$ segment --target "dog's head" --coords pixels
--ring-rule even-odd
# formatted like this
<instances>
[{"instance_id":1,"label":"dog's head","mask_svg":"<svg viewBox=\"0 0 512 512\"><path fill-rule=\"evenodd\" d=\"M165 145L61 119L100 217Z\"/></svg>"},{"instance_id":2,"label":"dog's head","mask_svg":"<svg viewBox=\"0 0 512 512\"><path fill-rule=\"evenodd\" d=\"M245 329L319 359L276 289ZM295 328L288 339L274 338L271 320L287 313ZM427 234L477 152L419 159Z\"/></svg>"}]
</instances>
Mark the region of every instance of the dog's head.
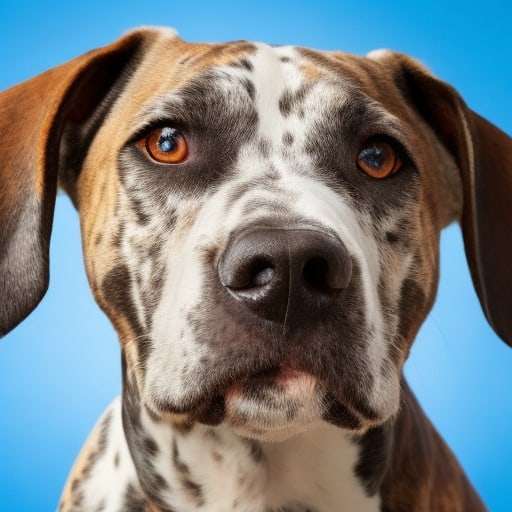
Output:
<instances>
[{"instance_id":1,"label":"dog's head","mask_svg":"<svg viewBox=\"0 0 512 512\"><path fill-rule=\"evenodd\" d=\"M365 57L240 42L221 45L187 44L167 30L134 31L113 45L92 52L3 93L0 98L3 150L0 156L0 267L2 302L0 332L6 333L33 309L47 288L48 243L58 178L80 211L86 269L94 295L118 331L128 367L128 383L154 415L215 424L223 421L249 435L279 438L323 419L353 430L383 423L398 410L401 369L417 331L433 302L437 284L439 231L450 222L460 219L474 283L489 321L504 340L512 343L512 228L509 202L512 192L511 139L468 109L456 92L406 56L380 51Z\"/></svg>"}]
</instances>

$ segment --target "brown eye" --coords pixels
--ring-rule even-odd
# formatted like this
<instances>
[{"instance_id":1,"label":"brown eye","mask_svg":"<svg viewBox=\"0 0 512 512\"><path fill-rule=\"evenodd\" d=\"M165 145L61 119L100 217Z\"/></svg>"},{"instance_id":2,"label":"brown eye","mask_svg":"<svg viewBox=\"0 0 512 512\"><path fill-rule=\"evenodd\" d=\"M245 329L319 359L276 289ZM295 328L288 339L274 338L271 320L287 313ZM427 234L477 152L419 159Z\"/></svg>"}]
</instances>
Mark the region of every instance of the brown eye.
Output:
<instances>
[{"instance_id":1,"label":"brown eye","mask_svg":"<svg viewBox=\"0 0 512 512\"><path fill-rule=\"evenodd\" d=\"M182 133L177 129L173 127L164 127L153 130L145 137L139 140L137 144L155 161L164 164L178 164L184 162L188 155L188 149L186 141Z\"/></svg>"},{"instance_id":2,"label":"brown eye","mask_svg":"<svg viewBox=\"0 0 512 512\"><path fill-rule=\"evenodd\" d=\"M382 179L390 176L399 170L402 166L402 162L391 145L384 141L373 141L366 144L360 152L357 158L357 164L358 168L370 176L374 178Z\"/></svg>"}]
</instances>

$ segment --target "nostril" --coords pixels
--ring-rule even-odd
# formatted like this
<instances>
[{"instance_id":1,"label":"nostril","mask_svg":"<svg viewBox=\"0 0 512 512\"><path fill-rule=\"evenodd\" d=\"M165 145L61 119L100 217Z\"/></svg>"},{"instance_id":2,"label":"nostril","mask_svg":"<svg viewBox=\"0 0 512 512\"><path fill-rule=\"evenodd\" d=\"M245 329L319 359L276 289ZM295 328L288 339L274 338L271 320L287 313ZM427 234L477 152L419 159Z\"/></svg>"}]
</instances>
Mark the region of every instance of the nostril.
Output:
<instances>
[{"instance_id":1,"label":"nostril","mask_svg":"<svg viewBox=\"0 0 512 512\"><path fill-rule=\"evenodd\" d=\"M324 250L320 256L316 256L310 257L302 267L302 274L303 284L310 290L326 294L347 288L351 275L351 264L347 254L342 251L335 251L336 247L333 247L330 251Z\"/></svg>"},{"instance_id":2,"label":"nostril","mask_svg":"<svg viewBox=\"0 0 512 512\"><path fill-rule=\"evenodd\" d=\"M324 293L331 290L331 287L329 281L329 263L323 258L319 257L315 257L306 262L303 268L302 274L304 282L310 289Z\"/></svg>"}]
</instances>

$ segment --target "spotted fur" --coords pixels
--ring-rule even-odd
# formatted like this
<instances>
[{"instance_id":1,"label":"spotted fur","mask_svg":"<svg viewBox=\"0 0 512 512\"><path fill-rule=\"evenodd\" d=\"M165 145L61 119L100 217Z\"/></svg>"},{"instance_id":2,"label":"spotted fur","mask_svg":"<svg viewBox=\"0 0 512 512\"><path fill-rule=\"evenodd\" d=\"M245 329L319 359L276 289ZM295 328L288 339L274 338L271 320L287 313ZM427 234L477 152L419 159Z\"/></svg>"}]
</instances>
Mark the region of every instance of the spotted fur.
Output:
<instances>
[{"instance_id":1,"label":"spotted fur","mask_svg":"<svg viewBox=\"0 0 512 512\"><path fill-rule=\"evenodd\" d=\"M60 181L80 211L86 269L95 298L118 331L123 361L123 392L99 422L72 471L60 505L60 512L191 512L196 510L254 512L399 512L485 510L457 464L419 408L402 377L402 367L419 326L433 303L437 283L439 231L462 214L466 175L461 176L461 155L452 149L454 130L437 134L436 125L448 107L432 114L417 97L444 95L462 109L459 97L417 64L403 56L377 52L366 58L294 47L242 42L214 45L184 43L170 30L143 29L56 72L73 77L62 81L63 106L56 110L45 157L59 166ZM247 296L225 282L223 269L243 243L249 247L254 233L264 238L268 252L283 238L289 254L284 299L257 310L258 289ZM314 298L292 293L293 257L306 242L332 250L344 283L333 287L316 264L308 268L310 284L322 289ZM188 143L188 159L173 166L150 159L139 141L163 125L179 129ZM365 174L355 163L365 142L376 139L389 141L403 164L397 173L382 181ZM257 278L263 281L278 270L267 267ZM103 83L88 68L98 69L108 77ZM442 462L430 463L436 452ZM474 165L472 151L466 161Z\"/></svg>"}]
</instances>

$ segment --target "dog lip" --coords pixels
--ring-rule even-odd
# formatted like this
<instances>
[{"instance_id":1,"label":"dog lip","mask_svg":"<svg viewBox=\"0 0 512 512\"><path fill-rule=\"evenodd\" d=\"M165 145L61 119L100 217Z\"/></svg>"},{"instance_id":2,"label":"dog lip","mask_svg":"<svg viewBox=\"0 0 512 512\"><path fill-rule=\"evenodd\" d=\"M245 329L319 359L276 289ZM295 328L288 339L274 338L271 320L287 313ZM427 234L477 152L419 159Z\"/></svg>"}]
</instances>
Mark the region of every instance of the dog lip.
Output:
<instances>
[{"instance_id":1,"label":"dog lip","mask_svg":"<svg viewBox=\"0 0 512 512\"><path fill-rule=\"evenodd\" d=\"M316 382L317 378L305 371L300 370L285 366L278 366L263 370L235 380L224 388L224 394L226 401L239 396L244 395L249 389L253 390L259 388L271 387L291 390L295 388L301 380L308 379L312 382Z\"/></svg>"},{"instance_id":2,"label":"dog lip","mask_svg":"<svg viewBox=\"0 0 512 512\"><path fill-rule=\"evenodd\" d=\"M264 369L260 370L241 379L239 379L245 381L252 380L271 380L278 376L281 370L281 366L275 366Z\"/></svg>"},{"instance_id":3,"label":"dog lip","mask_svg":"<svg viewBox=\"0 0 512 512\"><path fill-rule=\"evenodd\" d=\"M226 402L237 398L243 396L249 388L262 387L269 387L276 386L281 388L292 387L302 378L307 377L314 380L314 377L305 372L287 367L278 366L274 366L265 369L259 370L249 375L236 378L219 389L208 398L204 400L194 408L191 412L192 417L197 421L206 425L215 426L219 424L224 420L226 413Z\"/></svg>"},{"instance_id":4,"label":"dog lip","mask_svg":"<svg viewBox=\"0 0 512 512\"><path fill-rule=\"evenodd\" d=\"M266 383L271 383L279 385L284 385L289 381L300 377L306 375L306 372L286 366L277 366L261 370L240 379L233 384L248 382L255 383L259 382Z\"/></svg>"},{"instance_id":5,"label":"dog lip","mask_svg":"<svg viewBox=\"0 0 512 512\"><path fill-rule=\"evenodd\" d=\"M376 413L359 401L354 401L354 397L350 400L342 393L333 393L318 376L299 366L276 364L275 365L257 368L252 372L247 371L238 373L225 380L221 380L198 393L195 398L184 404L158 403L155 410L161 413L167 413L188 416L189 420L212 426L216 426L223 422L232 405L246 399L259 400L259 396L264 397L266 392L271 389L280 390L291 397L304 396L305 392L321 395L323 413L321 414L324 421L351 430L359 430L364 425L382 424L382 418Z\"/></svg>"}]
</instances>

